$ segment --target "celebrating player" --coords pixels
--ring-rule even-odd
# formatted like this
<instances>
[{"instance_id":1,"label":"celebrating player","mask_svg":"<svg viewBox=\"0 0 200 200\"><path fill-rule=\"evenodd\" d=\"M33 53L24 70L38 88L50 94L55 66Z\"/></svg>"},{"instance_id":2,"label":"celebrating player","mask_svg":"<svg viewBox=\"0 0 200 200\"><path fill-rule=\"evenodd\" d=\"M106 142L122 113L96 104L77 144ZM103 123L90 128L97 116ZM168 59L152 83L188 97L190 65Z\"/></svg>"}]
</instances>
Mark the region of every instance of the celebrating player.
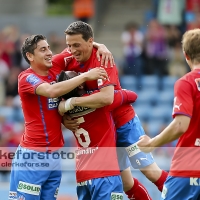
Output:
<instances>
[{"instance_id":1,"label":"celebrating player","mask_svg":"<svg viewBox=\"0 0 200 200\"><path fill-rule=\"evenodd\" d=\"M118 165L116 150L116 146L115 127L113 121L111 117L111 111L115 108L123 104L128 103L132 103L136 100L137 96L134 92L126 90L119 90L115 91L113 104L97 109L85 107L76 107L67 113L73 118L71 119L76 118L80 123L79 129L73 132L77 142L78 149L77 153L76 166L76 178L78 183L77 189L78 199L81 200L85 199L90 200L98 200L123 199L123 191L122 182ZM75 90L68 94L65 98L72 97L84 96L88 96L84 88L84 85L82 84ZM66 77L61 79L61 81L67 79L67 75L70 78L77 76L77 72L68 71ZM59 111L62 116L65 104L65 101L61 101L59 105Z\"/></svg>"},{"instance_id":2,"label":"celebrating player","mask_svg":"<svg viewBox=\"0 0 200 200\"><path fill-rule=\"evenodd\" d=\"M149 152L156 148L179 138L172 161L169 175L164 185L161 197L161 199L168 200L174 200L179 199L183 200L190 199L195 200L200 199L199 181L200 177L200 172L199 168L200 164L199 153L200 140L199 133L199 125L200 115L199 116L200 105L200 49L199 45L200 41L200 29L188 30L183 36L182 41L182 47L185 58L191 70L191 71L178 80L175 84L174 89L174 96L175 94L173 112L172 114L174 119L161 133L152 139L147 136L142 136L138 144L142 151Z\"/></svg>"},{"instance_id":3,"label":"celebrating player","mask_svg":"<svg viewBox=\"0 0 200 200\"><path fill-rule=\"evenodd\" d=\"M52 53L44 35L32 35L25 40L22 46L22 54L26 61L30 64L31 67L21 73L18 78L19 85L18 85L25 122L25 131L22 136L21 141L12 164L10 186L9 199L16 199L21 198L31 200L55 200L57 196L61 178L61 168L59 159L53 159L51 151L52 153L63 146L64 142L61 130L61 121L62 119L57 110L58 104L58 97L72 90L87 80L95 80L100 78L107 79L107 74L103 68L97 68L74 78L60 83L56 83L56 77L55 73L59 70L52 66Z\"/></svg>"},{"instance_id":4,"label":"celebrating player","mask_svg":"<svg viewBox=\"0 0 200 200\"><path fill-rule=\"evenodd\" d=\"M113 111L113 116L117 130L117 146L122 148L118 148L118 159L122 172L121 174L124 186L124 190L129 198L136 197L142 198L142 194L144 194L144 200L146 196L142 186L138 187L138 183L134 178L135 184L132 178L129 168L130 164L129 159L133 167L138 168L144 173L146 177L154 183L161 192L168 173L161 170L154 161L150 153L146 154L140 151L136 144L140 136L145 134L138 117L135 114L133 107L129 104L120 106ZM53 61L54 65L66 66L67 70L70 70L82 73L100 65L100 64L95 55L97 51L92 47L93 39L93 32L91 26L86 23L78 21L69 25L65 32L66 34L66 41L68 48L58 55L54 56ZM107 66L106 70L110 79L104 81L102 80L86 82L86 86L88 90L100 89L100 92L86 97L73 98L66 103L66 108L73 108L73 106L80 106L94 108L102 107L112 103L114 95L114 89L119 90L121 89L118 77L118 73L116 67ZM65 126L70 129L76 129L77 121L69 120L70 124L65 123ZM69 55L69 50L73 54L73 59ZM66 64L65 60L71 61ZM129 157L128 161L127 157L127 152ZM70 126L75 124L75 127ZM147 159L140 159L145 158Z\"/></svg>"}]
</instances>

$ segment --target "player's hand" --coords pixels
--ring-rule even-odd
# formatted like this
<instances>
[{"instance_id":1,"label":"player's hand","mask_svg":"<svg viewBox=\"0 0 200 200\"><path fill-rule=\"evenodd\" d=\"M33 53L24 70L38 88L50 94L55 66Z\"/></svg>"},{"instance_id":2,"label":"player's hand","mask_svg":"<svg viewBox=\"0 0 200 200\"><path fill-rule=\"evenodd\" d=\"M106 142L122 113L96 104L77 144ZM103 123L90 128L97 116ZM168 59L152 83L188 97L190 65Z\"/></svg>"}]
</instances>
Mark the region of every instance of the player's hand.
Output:
<instances>
[{"instance_id":1,"label":"player's hand","mask_svg":"<svg viewBox=\"0 0 200 200\"><path fill-rule=\"evenodd\" d=\"M79 128L80 122L79 124L77 119L72 120L71 117L66 114L64 114L63 119L63 123L66 128L74 132Z\"/></svg>"},{"instance_id":2,"label":"player's hand","mask_svg":"<svg viewBox=\"0 0 200 200\"><path fill-rule=\"evenodd\" d=\"M58 110L59 113L62 117L66 111L65 110L65 101L62 101L59 103Z\"/></svg>"},{"instance_id":3,"label":"player's hand","mask_svg":"<svg viewBox=\"0 0 200 200\"><path fill-rule=\"evenodd\" d=\"M113 67L113 66L115 63L114 64L114 59L112 54L107 48L104 44L99 44L99 46L96 54L98 61L101 61L101 66L103 66L107 67L108 63L109 62L110 62L110 66Z\"/></svg>"},{"instance_id":4,"label":"player's hand","mask_svg":"<svg viewBox=\"0 0 200 200\"><path fill-rule=\"evenodd\" d=\"M73 109L74 107L75 99L77 98L71 98L69 99L65 100L67 101L62 101L60 102L58 107L58 111L61 116L63 116L65 112L66 112Z\"/></svg>"},{"instance_id":5,"label":"player's hand","mask_svg":"<svg viewBox=\"0 0 200 200\"><path fill-rule=\"evenodd\" d=\"M85 74L87 80L94 80L101 79L106 80L108 77L107 73L104 68L99 67L95 67L97 68L94 68L89 71L84 73L84 76Z\"/></svg>"},{"instance_id":6,"label":"player's hand","mask_svg":"<svg viewBox=\"0 0 200 200\"><path fill-rule=\"evenodd\" d=\"M154 146L153 148L151 144L153 139L152 139L146 135L142 135L144 136L140 136L138 143L137 141L137 146L138 146L140 150L146 153L152 152L155 148Z\"/></svg>"}]
</instances>

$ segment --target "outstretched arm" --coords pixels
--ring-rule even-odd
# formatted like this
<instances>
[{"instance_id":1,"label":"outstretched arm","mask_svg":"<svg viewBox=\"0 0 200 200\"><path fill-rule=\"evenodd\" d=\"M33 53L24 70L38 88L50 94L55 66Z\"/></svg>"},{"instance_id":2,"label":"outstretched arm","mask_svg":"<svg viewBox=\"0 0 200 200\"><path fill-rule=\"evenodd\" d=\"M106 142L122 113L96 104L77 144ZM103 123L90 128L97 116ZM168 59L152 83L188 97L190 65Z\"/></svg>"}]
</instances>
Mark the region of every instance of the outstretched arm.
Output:
<instances>
[{"instance_id":1,"label":"outstretched arm","mask_svg":"<svg viewBox=\"0 0 200 200\"><path fill-rule=\"evenodd\" d=\"M39 85L36 89L36 94L39 95L52 98L58 97L63 95L71 91L75 88L77 87L84 82L88 80L95 80L100 78L101 79L105 79L107 78L107 74L105 70L102 68L95 68L91 70L69 80L64 81L59 83L56 83L51 85L48 83L43 83Z\"/></svg>"},{"instance_id":2,"label":"outstretched arm","mask_svg":"<svg viewBox=\"0 0 200 200\"><path fill-rule=\"evenodd\" d=\"M173 141L177 139L186 132L188 128L190 123L190 119L188 116L182 115L177 115L175 118L162 132L156 136L152 138L151 138L146 135L141 136L139 141L137 144L140 149L145 152L149 152L153 151L156 147L159 147L163 145Z\"/></svg>"}]
</instances>

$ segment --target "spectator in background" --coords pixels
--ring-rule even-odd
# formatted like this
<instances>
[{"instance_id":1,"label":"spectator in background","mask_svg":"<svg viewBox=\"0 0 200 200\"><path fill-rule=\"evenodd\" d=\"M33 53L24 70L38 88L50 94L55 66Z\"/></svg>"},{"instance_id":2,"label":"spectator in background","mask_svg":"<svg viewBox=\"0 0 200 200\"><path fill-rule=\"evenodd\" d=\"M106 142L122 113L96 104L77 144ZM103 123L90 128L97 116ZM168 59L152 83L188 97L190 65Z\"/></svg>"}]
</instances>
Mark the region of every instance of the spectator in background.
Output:
<instances>
[{"instance_id":1,"label":"spectator in background","mask_svg":"<svg viewBox=\"0 0 200 200\"><path fill-rule=\"evenodd\" d=\"M4 50L4 54L6 54L6 58L9 68L11 68L13 66L20 66L22 56L21 56L19 44L20 44L19 41L20 32L18 27L14 25L10 25L12 26L8 26L3 29L2 32L4 40L4 46L5 44Z\"/></svg>"},{"instance_id":2,"label":"spectator in background","mask_svg":"<svg viewBox=\"0 0 200 200\"><path fill-rule=\"evenodd\" d=\"M163 25L168 25L166 24L175 25L181 25L183 21L183 12L185 5L184 0L161 0L159 1L158 2L158 13L157 17L160 24L161 23Z\"/></svg>"},{"instance_id":3,"label":"spectator in background","mask_svg":"<svg viewBox=\"0 0 200 200\"><path fill-rule=\"evenodd\" d=\"M173 25L169 25L165 27L165 28L167 35L168 51L168 57L169 61L167 67L167 73L171 76L175 76L180 77L187 73L187 66L185 61L184 56L182 52L181 43L181 33L177 26Z\"/></svg>"},{"instance_id":4,"label":"spectator in background","mask_svg":"<svg viewBox=\"0 0 200 200\"><path fill-rule=\"evenodd\" d=\"M5 81L6 97L10 97L13 98L18 95L18 78L17 78L19 74L21 71L19 67L12 67L10 71L9 75L5 80Z\"/></svg>"},{"instance_id":5,"label":"spectator in background","mask_svg":"<svg viewBox=\"0 0 200 200\"><path fill-rule=\"evenodd\" d=\"M189 12L199 12L200 10L200 0L186 0L186 11Z\"/></svg>"},{"instance_id":6,"label":"spectator in background","mask_svg":"<svg viewBox=\"0 0 200 200\"><path fill-rule=\"evenodd\" d=\"M177 41L175 44L175 46L173 48L169 49L169 53L168 58L169 56L168 70L168 74L171 76L175 76L180 78L182 76L188 72L189 68L187 70L187 67L182 50L180 42Z\"/></svg>"},{"instance_id":7,"label":"spectator in background","mask_svg":"<svg viewBox=\"0 0 200 200\"><path fill-rule=\"evenodd\" d=\"M94 15L95 10L94 5L94 0L74 0L73 5L73 14L76 19L77 20L82 21L86 23L90 22L89 21Z\"/></svg>"},{"instance_id":8,"label":"spectator in background","mask_svg":"<svg viewBox=\"0 0 200 200\"><path fill-rule=\"evenodd\" d=\"M166 66L168 57L167 56L167 38L165 30L157 21L156 19L152 19L149 24L145 37L145 53L147 58L147 62L145 66L146 68L145 70L147 74L157 74L160 78L164 75L167 74Z\"/></svg>"},{"instance_id":9,"label":"spectator in background","mask_svg":"<svg viewBox=\"0 0 200 200\"><path fill-rule=\"evenodd\" d=\"M126 24L124 32L122 33L121 38L123 45L123 49L125 61L123 72L126 74L129 74L137 76L137 77L142 75L143 71L142 66L142 59L143 45L144 37L142 33L138 28L138 25L134 22L130 22Z\"/></svg>"},{"instance_id":10,"label":"spectator in background","mask_svg":"<svg viewBox=\"0 0 200 200\"><path fill-rule=\"evenodd\" d=\"M51 49L54 54L58 54L59 53L65 48L66 45L65 42L64 38L62 42L62 40L57 34L56 32L50 32L48 36L49 45L51 46Z\"/></svg>"}]
</instances>

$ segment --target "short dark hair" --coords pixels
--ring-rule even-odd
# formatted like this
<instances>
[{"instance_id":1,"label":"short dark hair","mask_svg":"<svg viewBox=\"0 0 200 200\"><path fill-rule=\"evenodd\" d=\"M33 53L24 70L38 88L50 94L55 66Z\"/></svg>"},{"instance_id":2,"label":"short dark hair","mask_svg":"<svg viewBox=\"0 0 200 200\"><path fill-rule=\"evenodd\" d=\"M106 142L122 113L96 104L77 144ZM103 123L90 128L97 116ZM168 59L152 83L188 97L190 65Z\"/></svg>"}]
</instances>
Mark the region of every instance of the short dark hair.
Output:
<instances>
[{"instance_id":1,"label":"short dark hair","mask_svg":"<svg viewBox=\"0 0 200 200\"><path fill-rule=\"evenodd\" d=\"M94 37L93 30L91 26L88 24L84 22L80 21L76 21L76 22L71 23L67 28L65 31L65 34L68 35L74 35L81 34L83 39L86 41L88 41L88 39L92 37L93 39Z\"/></svg>"},{"instance_id":2,"label":"short dark hair","mask_svg":"<svg viewBox=\"0 0 200 200\"><path fill-rule=\"evenodd\" d=\"M41 35L32 35L28 37L27 37L23 43L21 48L21 52L24 58L27 62L29 65L30 63L30 62L27 57L26 54L28 52L32 54L34 54L34 51L37 47L37 43L41 40L47 40L45 36Z\"/></svg>"}]
</instances>

